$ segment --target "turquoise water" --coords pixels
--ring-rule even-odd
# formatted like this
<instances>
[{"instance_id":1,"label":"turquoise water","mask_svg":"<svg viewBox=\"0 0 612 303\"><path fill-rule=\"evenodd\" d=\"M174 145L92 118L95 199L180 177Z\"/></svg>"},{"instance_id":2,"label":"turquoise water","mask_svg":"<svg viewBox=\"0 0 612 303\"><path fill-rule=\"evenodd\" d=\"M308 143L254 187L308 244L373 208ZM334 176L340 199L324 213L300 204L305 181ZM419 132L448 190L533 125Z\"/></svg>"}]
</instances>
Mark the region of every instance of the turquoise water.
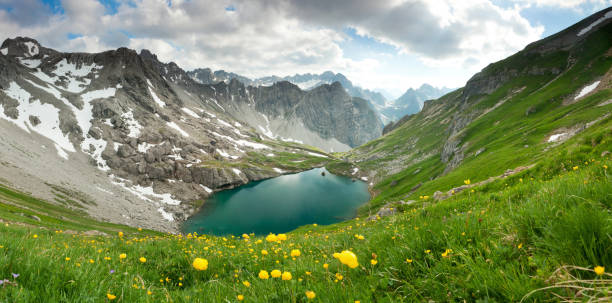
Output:
<instances>
[{"instance_id":1,"label":"turquoise water","mask_svg":"<svg viewBox=\"0 0 612 303\"><path fill-rule=\"evenodd\" d=\"M184 223L183 228L184 233L196 232L200 234L229 235L240 235L244 233L266 234L287 232L305 224L329 224L353 218L356 213L356 209L370 199L367 184L345 177L333 175L323 168L317 168L308 171L250 183L240 187L215 193L205 202L205 206Z\"/></svg>"}]
</instances>

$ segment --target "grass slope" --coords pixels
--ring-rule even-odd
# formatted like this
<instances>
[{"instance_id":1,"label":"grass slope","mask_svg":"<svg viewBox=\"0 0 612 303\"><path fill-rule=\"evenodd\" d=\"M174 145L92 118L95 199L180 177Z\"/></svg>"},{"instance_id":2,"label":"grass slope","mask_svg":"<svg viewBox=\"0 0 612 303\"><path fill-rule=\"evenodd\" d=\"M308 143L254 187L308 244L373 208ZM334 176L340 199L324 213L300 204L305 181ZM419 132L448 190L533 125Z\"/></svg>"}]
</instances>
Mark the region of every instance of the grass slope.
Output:
<instances>
[{"instance_id":1,"label":"grass slope","mask_svg":"<svg viewBox=\"0 0 612 303\"><path fill-rule=\"evenodd\" d=\"M376 172L378 181L374 189L378 194L369 205L362 210L363 214L373 211L386 203L403 199L414 199L424 195L431 195L438 190L445 191L462 184L463 180L470 178L474 181L480 181L501 174L507 169L534 164L566 149L547 142L547 138L554 133L573 128L581 128L595 121L600 121L584 131L609 129L612 104L597 106L601 103L612 98L612 90L609 86L568 105L564 101L572 100L577 91L603 77L612 68L612 24L608 24L569 51L561 51L540 55L521 52L486 68L483 73L494 76L498 73L517 73L489 95L475 95L464 100L463 88L436 100L426 102L422 112L405 118L394 130L384 136L350 152L347 158L363 170ZM444 163L441 156L445 142L455 140L463 157L458 166L450 171L446 170L453 157ZM453 121L468 121L456 134L450 137ZM560 70L560 74L551 73L550 70Z\"/></svg>"},{"instance_id":2,"label":"grass slope","mask_svg":"<svg viewBox=\"0 0 612 303\"><path fill-rule=\"evenodd\" d=\"M612 291L612 276L595 274L591 269L598 265L612 267L612 180L610 155L585 161L581 158L554 163L555 173L546 175L535 169L454 196L429 206L427 200L402 208L399 214L373 221L357 219L329 226L306 226L288 234L288 240L270 243L264 238L249 238L161 235L123 227L124 236L92 237L65 233L61 224L54 225L46 220L30 222L46 228L26 227L10 222L0 226L0 279L8 279L0 288L0 302L105 302L108 294L115 296L114 302L235 302L241 294L246 302L306 302L306 290L316 293L315 302L360 302L463 301L517 302L531 291L551 285L553 280L577 284L584 279L590 287L584 294L609 299ZM534 292L527 301L545 301L559 296L574 297L577 291L569 288L557 288ZM341 264L332 254L348 249L356 254L360 266L353 269ZM284 281L279 278L259 279L260 269L270 272L275 269L291 272L292 280ZM190 265L197 256L209 261L207 270L197 271ZM571 280L566 272L556 270L566 265L574 265L586 269L570 271L576 278ZM290 257L293 249L300 250L300 257ZM27 196L13 198L29 200Z\"/></svg>"}]
</instances>

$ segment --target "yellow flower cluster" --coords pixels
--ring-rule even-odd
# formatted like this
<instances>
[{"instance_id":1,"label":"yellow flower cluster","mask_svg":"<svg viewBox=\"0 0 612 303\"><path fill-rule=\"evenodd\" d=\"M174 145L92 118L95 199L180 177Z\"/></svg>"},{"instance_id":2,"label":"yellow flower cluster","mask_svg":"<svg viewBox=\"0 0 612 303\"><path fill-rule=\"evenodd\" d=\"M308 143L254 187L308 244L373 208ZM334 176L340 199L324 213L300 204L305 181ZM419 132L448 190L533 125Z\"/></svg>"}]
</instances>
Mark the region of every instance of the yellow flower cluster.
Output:
<instances>
[{"instance_id":1,"label":"yellow flower cluster","mask_svg":"<svg viewBox=\"0 0 612 303\"><path fill-rule=\"evenodd\" d=\"M270 233L266 238L266 241L271 242L278 242L287 240L287 238L286 234L278 234L278 235Z\"/></svg>"}]
</instances>

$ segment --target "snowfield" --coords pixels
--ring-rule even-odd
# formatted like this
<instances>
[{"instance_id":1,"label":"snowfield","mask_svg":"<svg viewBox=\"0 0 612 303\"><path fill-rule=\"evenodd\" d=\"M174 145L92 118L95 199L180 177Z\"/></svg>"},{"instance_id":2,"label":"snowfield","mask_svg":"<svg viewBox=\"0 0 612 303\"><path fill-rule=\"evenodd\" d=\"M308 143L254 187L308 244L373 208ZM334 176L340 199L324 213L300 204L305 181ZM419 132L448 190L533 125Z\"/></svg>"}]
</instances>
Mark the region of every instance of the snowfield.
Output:
<instances>
[{"instance_id":1,"label":"snowfield","mask_svg":"<svg viewBox=\"0 0 612 303\"><path fill-rule=\"evenodd\" d=\"M8 89L4 89L4 93L11 98L19 102L17 107L18 113L17 119L12 119L4 114L4 108L0 104L0 118L4 119L13 123L28 133L32 130L54 142L57 147L69 152L74 152L76 151L69 139L61 130L59 124L59 109L50 104L42 104L38 99L30 103L31 94L23 89L15 82L11 82ZM37 118L41 122L34 126L30 119L31 116ZM58 151L58 155L63 158L67 159L67 153Z\"/></svg>"},{"instance_id":2,"label":"snowfield","mask_svg":"<svg viewBox=\"0 0 612 303\"><path fill-rule=\"evenodd\" d=\"M575 100L577 100L585 96L591 92L599 85L600 81L597 81L593 83L584 87L574 99Z\"/></svg>"}]
</instances>

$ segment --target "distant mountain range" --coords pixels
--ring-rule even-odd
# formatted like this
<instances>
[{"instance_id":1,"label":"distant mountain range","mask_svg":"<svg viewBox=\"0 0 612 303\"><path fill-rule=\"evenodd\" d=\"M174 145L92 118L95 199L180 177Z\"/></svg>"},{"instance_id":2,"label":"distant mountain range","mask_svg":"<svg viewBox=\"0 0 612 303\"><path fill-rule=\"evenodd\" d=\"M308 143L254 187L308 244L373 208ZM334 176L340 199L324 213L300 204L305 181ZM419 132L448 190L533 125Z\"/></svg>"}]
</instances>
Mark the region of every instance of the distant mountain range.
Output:
<instances>
[{"instance_id":1,"label":"distant mountain range","mask_svg":"<svg viewBox=\"0 0 612 303\"><path fill-rule=\"evenodd\" d=\"M230 79L235 79L241 82L247 86L270 86L277 82L286 81L298 86L301 90L310 90L324 84L331 84L338 81L350 96L364 99L368 101L373 109L377 112L381 120L385 124L398 120L408 114L413 114L419 112L426 100L435 99L453 90L445 87L441 88L437 88L428 84L424 84L416 90L411 88L406 91L401 97L395 100L390 100L380 92L362 88L353 84L347 77L340 73L334 73L329 71L319 74L313 74L309 73L283 77L275 76L270 76L254 79L249 78L235 73L229 72L223 70L213 71L209 68L201 68L186 73L195 81L202 84L214 84L220 82L224 82L229 83Z\"/></svg>"},{"instance_id":2,"label":"distant mountain range","mask_svg":"<svg viewBox=\"0 0 612 303\"><path fill-rule=\"evenodd\" d=\"M401 96L392 102L388 102L385 106L377 108L378 111L381 115L381 119L386 122L397 121L406 115L418 113L423 107L425 101L436 99L454 90L446 87L438 88L432 86L428 84L424 84L417 89L410 88Z\"/></svg>"}]
</instances>

